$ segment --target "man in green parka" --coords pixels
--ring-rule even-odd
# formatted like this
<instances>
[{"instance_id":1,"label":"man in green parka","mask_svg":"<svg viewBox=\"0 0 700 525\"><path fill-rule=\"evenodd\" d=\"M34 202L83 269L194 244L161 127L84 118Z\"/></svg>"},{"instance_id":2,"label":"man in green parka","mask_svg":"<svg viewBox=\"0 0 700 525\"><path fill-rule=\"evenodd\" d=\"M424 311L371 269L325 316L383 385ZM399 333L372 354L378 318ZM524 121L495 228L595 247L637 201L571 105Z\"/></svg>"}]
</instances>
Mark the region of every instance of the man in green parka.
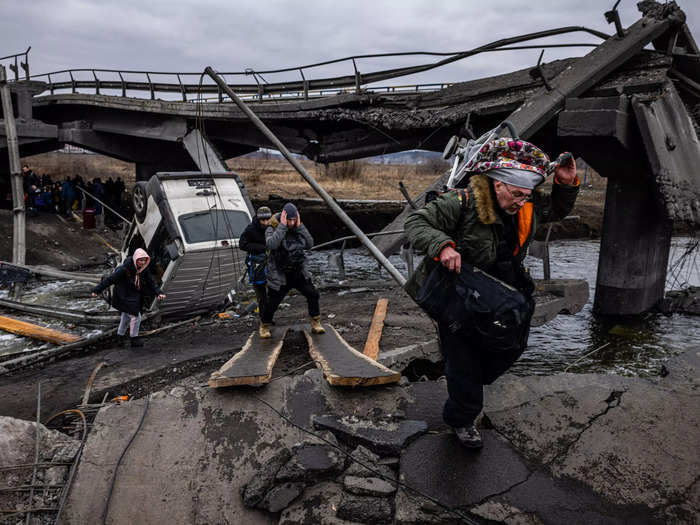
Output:
<instances>
[{"instance_id":1,"label":"man in green parka","mask_svg":"<svg viewBox=\"0 0 700 525\"><path fill-rule=\"evenodd\" d=\"M531 302L534 285L522 263L538 223L556 221L565 217L573 207L579 187L574 159L568 154L551 163L545 153L534 145L518 139L498 138L485 144L466 166L466 176L455 185L464 189L446 192L407 218L405 228L409 240L416 249L427 255L405 287L414 299L433 268L440 264L449 270L459 273L464 261L517 288ZM474 422L483 407L483 384L490 384L507 370L520 356L525 348L527 337L521 347L511 352L490 352L488 340L464 328L454 332L443 323L438 322L440 348L445 362L448 396L443 411L443 420L454 429L460 443L469 448L480 448L484 445ZM535 190L549 173L554 173L551 196Z\"/></svg>"}]
</instances>

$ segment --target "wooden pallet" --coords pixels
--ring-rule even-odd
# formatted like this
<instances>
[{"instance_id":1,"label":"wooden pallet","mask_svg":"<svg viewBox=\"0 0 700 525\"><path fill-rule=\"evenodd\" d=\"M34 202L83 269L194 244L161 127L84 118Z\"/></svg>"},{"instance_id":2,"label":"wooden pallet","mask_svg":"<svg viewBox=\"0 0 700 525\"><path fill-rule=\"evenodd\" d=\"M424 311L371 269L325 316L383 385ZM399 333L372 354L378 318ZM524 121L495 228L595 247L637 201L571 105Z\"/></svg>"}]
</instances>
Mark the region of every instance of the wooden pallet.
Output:
<instances>
[{"instance_id":1,"label":"wooden pallet","mask_svg":"<svg viewBox=\"0 0 700 525\"><path fill-rule=\"evenodd\" d=\"M288 327L272 327L272 338L266 339L261 339L257 330L253 332L241 350L228 361L218 370L212 373L209 380L209 386L215 388L242 385L256 385L265 384L270 381L272 370L283 345Z\"/></svg>"},{"instance_id":2,"label":"wooden pallet","mask_svg":"<svg viewBox=\"0 0 700 525\"><path fill-rule=\"evenodd\" d=\"M321 369L330 385L337 386L363 386L378 385L398 382L401 374L384 366L351 347L332 326L325 324L326 334L311 334L305 329L304 333L308 342L310 355Z\"/></svg>"},{"instance_id":3,"label":"wooden pallet","mask_svg":"<svg viewBox=\"0 0 700 525\"><path fill-rule=\"evenodd\" d=\"M67 333L4 316L0 316L0 329L18 335L32 338L53 343L62 344L72 343L82 339L78 335Z\"/></svg>"}]
</instances>

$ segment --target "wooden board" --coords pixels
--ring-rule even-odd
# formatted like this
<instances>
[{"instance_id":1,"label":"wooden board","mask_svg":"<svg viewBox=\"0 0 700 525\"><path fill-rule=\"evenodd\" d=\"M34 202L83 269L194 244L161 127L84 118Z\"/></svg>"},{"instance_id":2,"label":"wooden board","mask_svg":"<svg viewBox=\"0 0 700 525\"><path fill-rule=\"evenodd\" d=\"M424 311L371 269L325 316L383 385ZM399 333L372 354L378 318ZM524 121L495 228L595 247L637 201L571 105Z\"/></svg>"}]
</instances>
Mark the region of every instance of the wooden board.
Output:
<instances>
[{"instance_id":1,"label":"wooden board","mask_svg":"<svg viewBox=\"0 0 700 525\"><path fill-rule=\"evenodd\" d=\"M304 333L307 339L310 354L316 363L322 370L329 384L335 386L366 386L393 383L400 381L400 373L391 370L351 347L332 326L325 324L326 334L311 334L305 329Z\"/></svg>"},{"instance_id":2,"label":"wooden board","mask_svg":"<svg viewBox=\"0 0 700 525\"><path fill-rule=\"evenodd\" d=\"M387 312L388 298L381 298L378 299L374 315L370 327L368 335L363 352L363 354L376 361L379 353L379 341L381 337L383 329L384 321Z\"/></svg>"},{"instance_id":3,"label":"wooden board","mask_svg":"<svg viewBox=\"0 0 700 525\"><path fill-rule=\"evenodd\" d=\"M213 388L242 385L258 385L268 383L270 380L273 366L282 348L288 327L271 328L272 338L266 339L261 339L257 330L253 332L241 350L228 361L218 370L212 373L209 380L209 386Z\"/></svg>"},{"instance_id":4,"label":"wooden board","mask_svg":"<svg viewBox=\"0 0 700 525\"><path fill-rule=\"evenodd\" d=\"M82 338L74 334L67 333L26 322L3 316L0 316L0 329L12 333L19 335L53 343L60 344L72 343L80 340Z\"/></svg>"}]
</instances>

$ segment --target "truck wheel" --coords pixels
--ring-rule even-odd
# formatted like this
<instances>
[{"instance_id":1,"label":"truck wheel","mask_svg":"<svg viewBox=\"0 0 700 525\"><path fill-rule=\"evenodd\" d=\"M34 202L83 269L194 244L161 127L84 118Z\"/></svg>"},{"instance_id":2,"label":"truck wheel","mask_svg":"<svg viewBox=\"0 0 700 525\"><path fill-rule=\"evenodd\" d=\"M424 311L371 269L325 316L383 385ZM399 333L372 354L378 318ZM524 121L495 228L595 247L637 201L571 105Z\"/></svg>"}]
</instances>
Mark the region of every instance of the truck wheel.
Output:
<instances>
[{"instance_id":1,"label":"truck wheel","mask_svg":"<svg viewBox=\"0 0 700 525\"><path fill-rule=\"evenodd\" d=\"M135 215L139 221L143 221L145 219L147 210L147 199L148 197L146 189L146 183L141 181L136 183L133 189L132 201Z\"/></svg>"}]
</instances>

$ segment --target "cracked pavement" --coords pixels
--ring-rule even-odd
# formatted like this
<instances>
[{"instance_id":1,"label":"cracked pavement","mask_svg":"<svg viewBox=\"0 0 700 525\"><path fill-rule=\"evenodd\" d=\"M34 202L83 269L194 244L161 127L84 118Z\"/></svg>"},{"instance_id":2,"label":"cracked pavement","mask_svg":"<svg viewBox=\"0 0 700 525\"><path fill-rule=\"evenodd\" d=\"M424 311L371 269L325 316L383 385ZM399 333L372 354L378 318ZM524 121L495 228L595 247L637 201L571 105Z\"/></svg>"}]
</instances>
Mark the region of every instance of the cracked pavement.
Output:
<instances>
[{"instance_id":1,"label":"cracked pavement","mask_svg":"<svg viewBox=\"0 0 700 525\"><path fill-rule=\"evenodd\" d=\"M576 374L525 377L505 376L486 389L486 404L482 424L485 446L480 453L465 451L441 420L440 411L446 396L445 382L435 381L360 389L330 388L318 370L283 378L260 389L225 389L214 391L188 379L153 396L144 427L120 467L109 516L116 522L127 522L136 516L148 523L191 522L293 523L307 521L340 524L348 522L318 512L334 513L334 505L319 507L314 502L322 495L329 503L342 500L342 486L333 481L311 486L279 517L243 507L237 491L280 446L291 446L306 436L260 404L256 397L267 400L293 422L308 428L313 415L332 414L379 421L389 415L427 422L429 431L402 450L398 479L446 506L400 488L393 498L394 524L455 523L455 512L445 512L445 507L487 522L513 525L570 524L696 524L700 509L700 461L696 450L700 437L698 352L690 352L667 363L670 374L655 381L610 375ZM131 402L101 411L87 443L66 510L67 523L79 523L100 512L104 494L117 458L142 414L143 402Z\"/></svg>"}]
</instances>

